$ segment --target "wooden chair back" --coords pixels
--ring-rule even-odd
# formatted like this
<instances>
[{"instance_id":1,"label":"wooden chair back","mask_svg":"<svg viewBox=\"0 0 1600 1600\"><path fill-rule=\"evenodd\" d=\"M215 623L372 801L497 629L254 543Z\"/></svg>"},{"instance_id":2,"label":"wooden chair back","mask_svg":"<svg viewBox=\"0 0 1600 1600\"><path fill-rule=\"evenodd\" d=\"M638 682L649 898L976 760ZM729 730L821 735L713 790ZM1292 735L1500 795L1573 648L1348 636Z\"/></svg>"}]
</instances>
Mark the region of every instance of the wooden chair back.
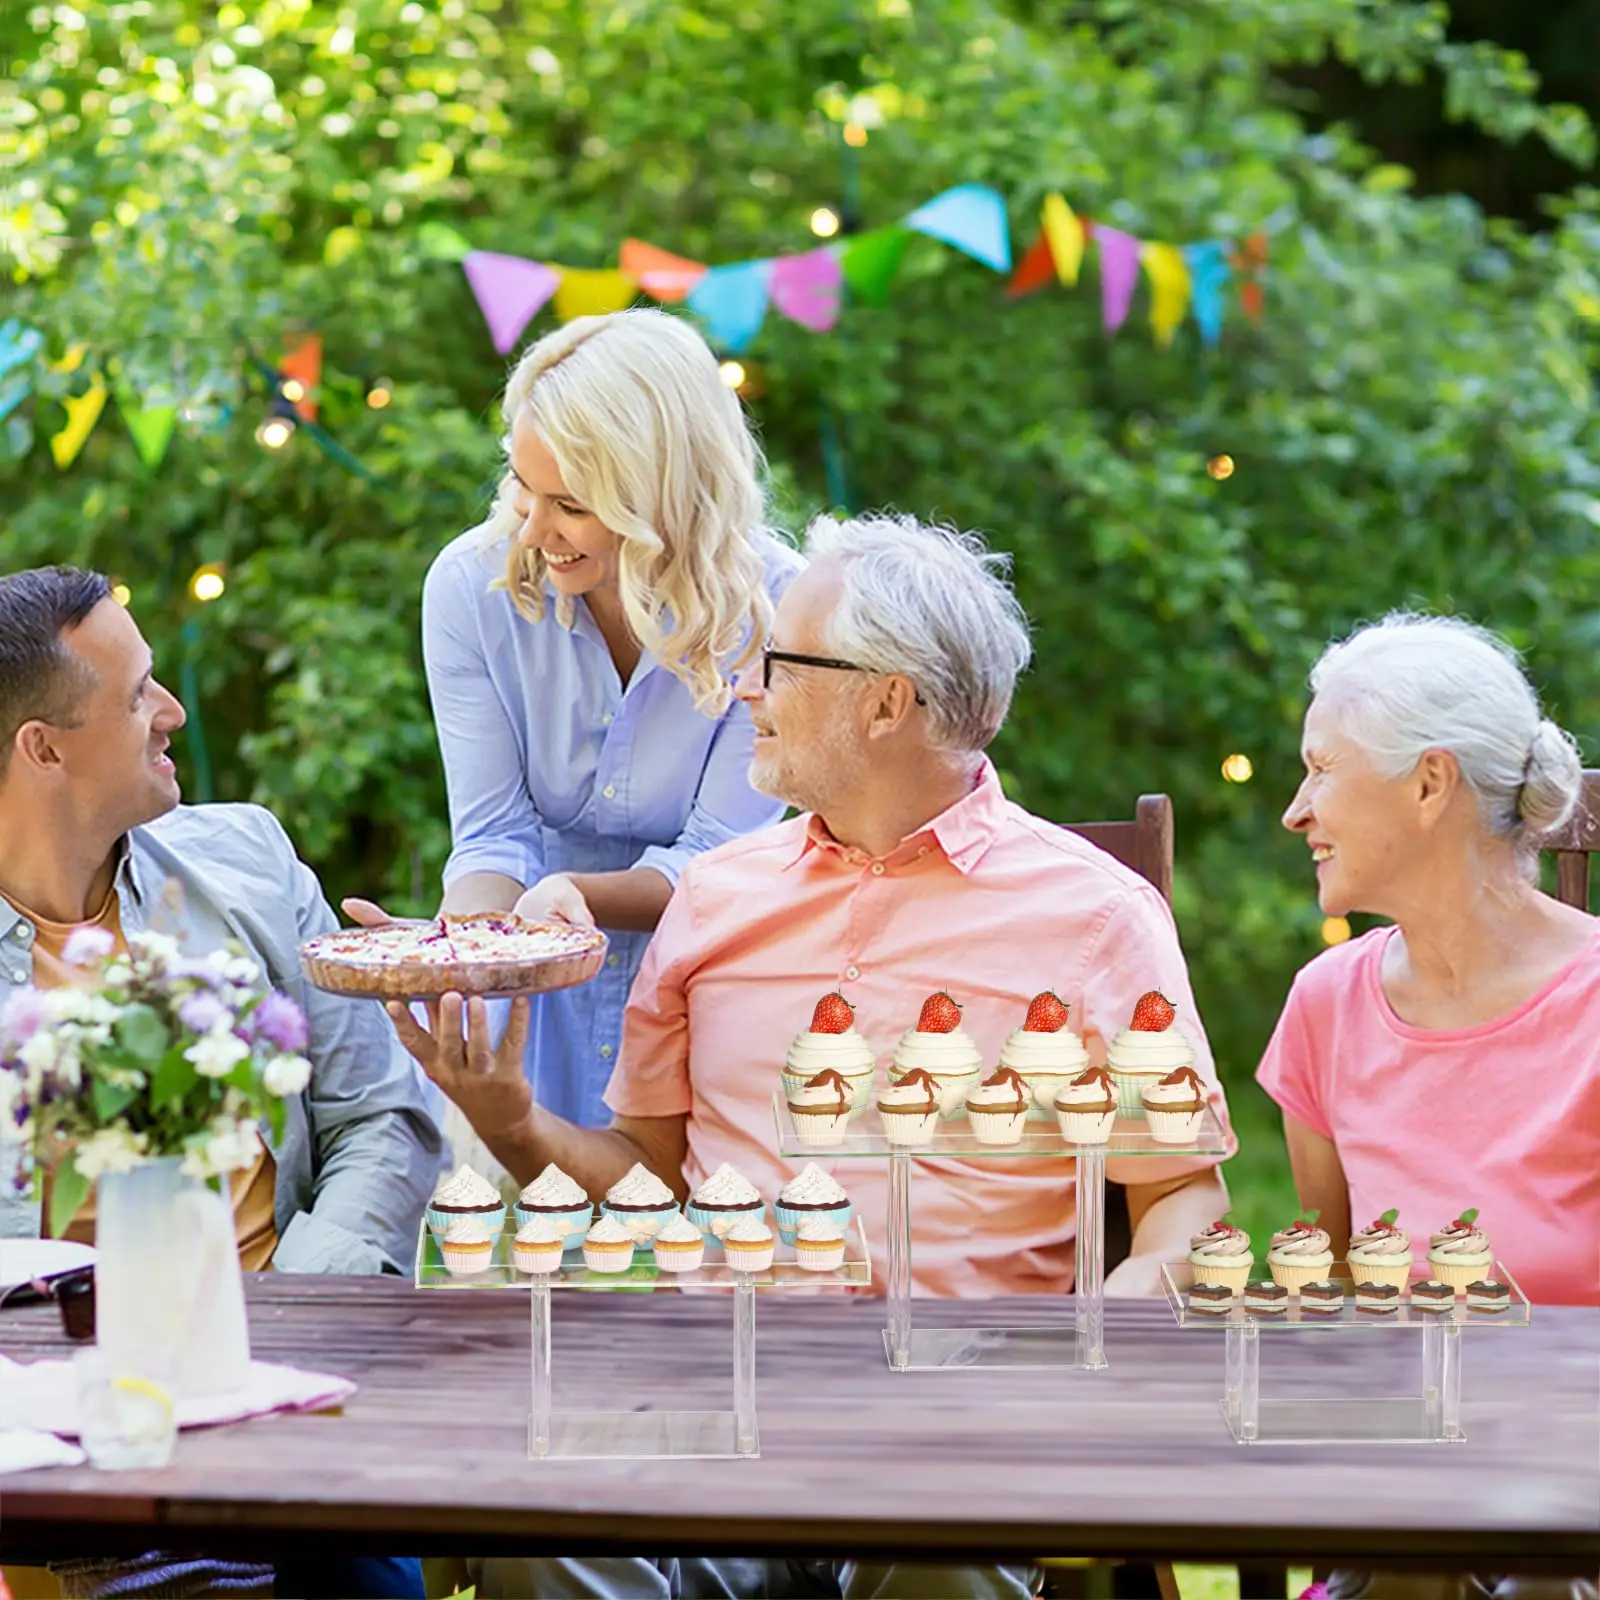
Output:
<instances>
[{"instance_id":1,"label":"wooden chair back","mask_svg":"<svg viewBox=\"0 0 1600 1600\"><path fill-rule=\"evenodd\" d=\"M1553 852L1556 859L1557 898L1564 903L1586 911L1589 903L1590 875L1590 856L1600 848L1600 770L1585 769L1580 799L1572 818L1562 827L1539 840L1540 852Z\"/></svg>"},{"instance_id":2,"label":"wooden chair back","mask_svg":"<svg viewBox=\"0 0 1600 1600\"><path fill-rule=\"evenodd\" d=\"M1172 899L1174 852L1174 826L1172 802L1167 794L1146 794L1138 798L1134 820L1128 821L1075 823L1066 826L1150 881L1170 904Z\"/></svg>"}]
</instances>

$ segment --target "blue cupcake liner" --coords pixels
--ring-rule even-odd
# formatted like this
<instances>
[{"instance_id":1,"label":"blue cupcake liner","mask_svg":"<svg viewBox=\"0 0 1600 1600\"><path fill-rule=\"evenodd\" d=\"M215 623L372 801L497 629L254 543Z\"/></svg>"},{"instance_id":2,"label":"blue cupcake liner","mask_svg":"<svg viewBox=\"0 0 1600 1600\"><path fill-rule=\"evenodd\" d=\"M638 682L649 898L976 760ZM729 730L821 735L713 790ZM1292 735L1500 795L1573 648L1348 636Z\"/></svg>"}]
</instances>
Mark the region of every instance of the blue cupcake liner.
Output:
<instances>
[{"instance_id":1,"label":"blue cupcake liner","mask_svg":"<svg viewBox=\"0 0 1600 1600\"><path fill-rule=\"evenodd\" d=\"M638 1217L640 1213L633 1211L621 1213L613 1212L609 1205L602 1202L600 1208L601 1214L614 1216L619 1223L626 1228L630 1219ZM660 1217L658 1228L666 1223L681 1207L674 1201L669 1210L664 1208L654 1214ZM653 1255L653 1243L651 1239L641 1243L635 1239L635 1250Z\"/></svg>"},{"instance_id":2,"label":"blue cupcake liner","mask_svg":"<svg viewBox=\"0 0 1600 1600\"><path fill-rule=\"evenodd\" d=\"M810 1207L798 1209L787 1206L780 1201L774 1201L773 1208L777 1219L779 1235L784 1242L793 1245L796 1241L796 1233L801 1223L810 1217L824 1217L834 1224L842 1234L846 1230L854 1214L853 1202L847 1201L842 1204L825 1208Z\"/></svg>"},{"instance_id":3,"label":"blue cupcake liner","mask_svg":"<svg viewBox=\"0 0 1600 1600\"><path fill-rule=\"evenodd\" d=\"M592 1204L560 1211L539 1211L527 1210L519 1204L514 1207L514 1219L518 1229L534 1219L543 1219L564 1225L567 1230L563 1240L563 1249L568 1250L581 1246L594 1217L594 1209Z\"/></svg>"},{"instance_id":4,"label":"blue cupcake liner","mask_svg":"<svg viewBox=\"0 0 1600 1600\"><path fill-rule=\"evenodd\" d=\"M488 1229L492 1238L500 1233L503 1229L508 1209L502 1204L493 1211L471 1212L454 1212L437 1210L430 1204L426 1211L426 1219L429 1229L441 1238L452 1222L464 1216L481 1220Z\"/></svg>"},{"instance_id":5,"label":"blue cupcake liner","mask_svg":"<svg viewBox=\"0 0 1600 1600\"><path fill-rule=\"evenodd\" d=\"M735 1209L701 1205L691 1201L685 1207L686 1218L708 1237L715 1238L714 1220L725 1217L735 1221L750 1216L764 1222L766 1210L765 1202L759 1208L743 1208Z\"/></svg>"}]
</instances>

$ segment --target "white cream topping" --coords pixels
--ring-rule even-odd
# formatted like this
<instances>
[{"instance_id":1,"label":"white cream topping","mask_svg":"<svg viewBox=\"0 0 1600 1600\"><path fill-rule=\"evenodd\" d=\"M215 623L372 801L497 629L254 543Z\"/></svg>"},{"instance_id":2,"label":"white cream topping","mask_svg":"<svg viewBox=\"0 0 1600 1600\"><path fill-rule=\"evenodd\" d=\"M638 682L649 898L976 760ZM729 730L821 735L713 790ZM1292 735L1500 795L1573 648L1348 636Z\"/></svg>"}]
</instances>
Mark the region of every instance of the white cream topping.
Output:
<instances>
[{"instance_id":1,"label":"white cream topping","mask_svg":"<svg viewBox=\"0 0 1600 1600\"><path fill-rule=\"evenodd\" d=\"M832 1243L842 1241L843 1235L839 1228L827 1217L821 1215L806 1218L796 1229L796 1240L808 1243Z\"/></svg>"},{"instance_id":2,"label":"white cream topping","mask_svg":"<svg viewBox=\"0 0 1600 1600\"><path fill-rule=\"evenodd\" d=\"M1473 1260L1490 1257L1490 1242L1486 1233L1479 1228L1456 1229L1452 1227L1431 1236L1429 1254L1435 1256Z\"/></svg>"},{"instance_id":3,"label":"white cream topping","mask_svg":"<svg viewBox=\"0 0 1600 1600\"><path fill-rule=\"evenodd\" d=\"M1108 1050L1107 1065L1113 1068L1141 1073L1160 1071L1164 1074L1184 1065L1193 1065L1195 1059L1193 1050L1185 1035L1174 1026L1160 1032L1145 1032L1124 1028L1115 1036Z\"/></svg>"},{"instance_id":4,"label":"white cream topping","mask_svg":"<svg viewBox=\"0 0 1600 1600\"><path fill-rule=\"evenodd\" d=\"M625 1176L609 1189L605 1199L612 1204L632 1206L663 1206L675 1203L672 1191L657 1177L637 1162Z\"/></svg>"},{"instance_id":5,"label":"white cream topping","mask_svg":"<svg viewBox=\"0 0 1600 1600\"><path fill-rule=\"evenodd\" d=\"M587 1241L597 1244L620 1244L633 1242L632 1235L614 1218L608 1215L602 1215L589 1229L586 1236Z\"/></svg>"},{"instance_id":6,"label":"white cream topping","mask_svg":"<svg viewBox=\"0 0 1600 1600\"><path fill-rule=\"evenodd\" d=\"M462 1216L452 1220L443 1235L443 1244L453 1246L480 1246L492 1244L492 1235L486 1223L480 1218L472 1216Z\"/></svg>"},{"instance_id":7,"label":"white cream topping","mask_svg":"<svg viewBox=\"0 0 1600 1600\"><path fill-rule=\"evenodd\" d=\"M1317 1227L1305 1229L1287 1229L1274 1234L1269 1249L1269 1254L1285 1258L1319 1257L1325 1254L1331 1255L1329 1233Z\"/></svg>"},{"instance_id":8,"label":"white cream topping","mask_svg":"<svg viewBox=\"0 0 1600 1600\"><path fill-rule=\"evenodd\" d=\"M754 1214L738 1220L723 1237L725 1243L762 1244L771 1242L773 1236L770 1229Z\"/></svg>"},{"instance_id":9,"label":"white cream topping","mask_svg":"<svg viewBox=\"0 0 1600 1600\"><path fill-rule=\"evenodd\" d=\"M1024 1075L1054 1075L1075 1076L1089 1065L1089 1056L1079 1036L1064 1026L1055 1033L1028 1032L1020 1027L1008 1035L1000 1053L999 1065L1013 1069Z\"/></svg>"},{"instance_id":10,"label":"white cream topping","mask_svg":"<svg viewBox=\"0 0 1600 1600\"><path fill-rule=\"evenodd\" d=\"M875 1061L871 1048L861 1034L853 1026L841 1034L822 1034L806 1031L797 1036L789 1048L785 1062L786 1069L794 1075L810 1077L829 1067L848 1077L868 1076L874 1071Z\"/></svg>"},{"instance_id":11,"label":"white cream topping","mask_svg":"<svg viewBox=\"0 0 1600 1600\"><path fill-rule=\"evenodd\" d=\"M755 1186L729 1163L725 1162L692 1193L693 1202L710 1207L751 1204L760 1200L760 1195Z\"/></svg>"},{"instance_id":12,"label":"white cream topping","mask_svg":"<svg viewBox=\"0 0 1600 1600\"><path fill-rule=\"evenodd\" d=\"M937 1090L923 1083L909 1083L899 1082L878 1093L877 1104L881 1107L892 1109L899 1107L923 1108L931 1097L934 1103L933 1110L938 1110L938 1097Z\"/></svg>"},{"instance_id":13,"label":"white cream topping","mask_svg":"<svg viewBox=\"0 0 1600 1600\"><path fill-rule=\"evenodd\" d=\"M921 1068L933 1074L948 1076L982 1071L984 1062L982 1054L970 1036L958 1027L952 1033L924 1033L912 1028L903 1035L894 1053L894 1062L903 1072Z\"/></svg>"},{"instance_id":14,"label":"white cream topping","mask_svg":"<svg viewBox=\"0 0 1600 1600\"><path fill-rule=\"evenodd\" d=\"M788 1096L788 1104L792 1107L839 1109L841 1097L841 1087L836 1084L808 1085L797 1089ZM844 1091L844 1102L842 1114L850 1110L851 1100L847 1087Z\"/></svg>"},{"instance_id":15,"label":"white cream topping","mask_svg":"<svg viewBox=\"0 0 1600 1600\"><path fill-rule=\"evenodd\" d=\"M1025 1086L1021 1088L1008 1080L997 1083L985 1083L973 1088L966 1098L967 1107L981 1110L990 1107L1014 1111L1019 1108L1025 1112L1031 1104L1031 1098Z\"/></svg>"},{"instance_id":16,"label":"white cream topping","mask_svg":"<svg viewBox=\"0 0 1600 1600\"><path fill-rule=\"evenodd\" d=\"M501 1197L495 1186L464 1163L448 1178L441 1181L431 1197L434 1206L488 1206L501 1203Z\"/></svg>"},{"instance_id":17,"label":"white cream topping","mask_svg":"<svg viewBox=\"0 0 1600 1600\"><path fill-rule=\"evenodd\" d=\"M1055 1104L1063 1108L1082 1107L1093 1110L1115 1109L1116 1098L1115 1089L1107 1084L1091 1080L1087 1082L1072 1081L1062 1085L1056 1092ZM1107 1106L1108 1099L1112 1104Z\"/></svg>"},{"instance_id":18,"label":"white cream topping","mask_svg":"<svg viewBox=\"0 0 1600 1600\"><path fill-rule=\"evenodd\" d=\"M847 1193L834 1179L815 1164L808 1162L797 1176L781 1189L777 1199L784 1204L807 1205L839 1205L848 1202Z\"/></svg>"},{"instance_id":19,"label":"white cream topping","mask_svg":"<svg viewBox=\"0 0 1600 1600\"><path fill-rule=\"evenodd\" d=\"M703 1243L703 1235L686 1217L679 1213L668 1220L655 1235L655 1243L665 1242L669 1244L690 1244Z\"/></svg>"},{"instance_id":20,"label":"white cream topping","mask_svg":"<svg viewBox=\"0 0 1600 1600\"><path fill-rule=\"evenodd\" d=\"M515 1237L516 1243L524 1245L553 1245L562 1243L568 1230L565 1225L549 1217L534 1217L517 1229Z\"/></svg>"},{"instance_id":21,"label":"white cream topping","mask_svg":"<svg viewBox=\"0 0 1600 1600\"><path fill-rule=\"evenodd\" d=\"M589 1204L589 1198L585 1190L560 1168L553 1163L546 1166L539 1176L522 1190L519 1197L522 1204L529 1207L563 1207L578 1208Z\"/></svg>"},{"instance_id":22,"label":"white cream topping","mask_svg":"<svg viewBox=\"0 0 1600 1600\"><path fill-rule=\"evenodd\" d=\"M1169 1084L1158 1082L1143 1089L1141 1095L1144 1104L1151 1107L1171 1106L1190 1107L1198 1101L1203 1107L1205 1098L1202 1089L1188 1082Z\"/></svg>"}]
</instances>

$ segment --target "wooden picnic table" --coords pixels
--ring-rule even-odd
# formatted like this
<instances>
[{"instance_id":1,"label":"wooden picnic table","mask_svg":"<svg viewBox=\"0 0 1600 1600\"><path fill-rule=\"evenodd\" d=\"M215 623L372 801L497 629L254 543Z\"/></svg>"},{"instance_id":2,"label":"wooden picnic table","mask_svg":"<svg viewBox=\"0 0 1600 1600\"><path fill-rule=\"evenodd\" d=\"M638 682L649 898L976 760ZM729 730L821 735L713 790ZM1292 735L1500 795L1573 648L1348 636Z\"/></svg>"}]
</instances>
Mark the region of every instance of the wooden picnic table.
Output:
<instances>
[{"instance_id":1,"label":"wooden picnic table","mask_svg":"<svg viewBox=\"0 0 1600 1600\"><path fill-rule=\"evenodd\" d=\"M277 1416L183 1435L168 1469L127 1475L63 1468L0 1478L0 1557L10 1560L160 1547L259 1557L294 1546L396 1554L626 1553L820 1554L1015 1560L1047 1555L1410 1563L1509 1571L1600 1566L1600 1309L1538 1309L1531 1328L1467 1333L1462 1445L1237 1446L1219 1417L1223 1338L1179 1331L1162 1301L1107 1303L1107 1372L999 1370L891 1373L883 1357L881 1300L837 1295L763 1298L757 1320L761 1458L729 1461L528 1461L529 1300L517 1292L419 1292L400 1280L263 1276L246 1279L256 1357L350 1376L360 1387L339 1414ZM730 1310L726 1295L562 1293L553 1317L557 1409L726 1408L730 1382ZM1371 1336L1281 1338L1263 1356L1275 1387L1414 1393L1420 1356L1414 1332L1374 1329ZM0 1352L21 1360L68 1353L52 1307L0 1314ZM1020 1298L986 1303L985 1323L1037 1323L1045 1309L1070 1322L1070 1302ZM970 1323L971 1305L919 1300L919 1320Z\"/></svg>"}]
</instances>

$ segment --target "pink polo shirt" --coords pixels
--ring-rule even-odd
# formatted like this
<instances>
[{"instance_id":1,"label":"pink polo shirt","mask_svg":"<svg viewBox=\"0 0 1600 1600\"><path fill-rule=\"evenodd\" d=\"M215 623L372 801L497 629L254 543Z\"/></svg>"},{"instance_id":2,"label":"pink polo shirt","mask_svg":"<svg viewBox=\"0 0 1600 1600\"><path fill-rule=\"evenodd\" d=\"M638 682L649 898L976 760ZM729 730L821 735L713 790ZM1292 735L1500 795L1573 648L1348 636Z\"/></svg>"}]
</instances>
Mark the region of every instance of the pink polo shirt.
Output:
<instances>
[{"instance_id":1,"label":"pink polo shirt","mask_svg":"<svg viewBox=\"0 0 1600 1600\"><path fill-rule=\"evenodd\" d=\"M837 987L856 1007L856 1023L883 1067L929 994L946 987L964 1007L962 1023L992 1066L1035 992L1054 988L1097 1064L1143 992L1159 988L1172 1000L1224 1123L1226 1113L1170 911L1156 889L1103 851L1007 801L987 761L974 790L880 860L837 844L815 817L800 817L709 851L690 863L646 953L627 1006L620 1059L605 1097L614 1113L637 1117L688 1115L686 1176L692 1186L728 1160L772 1199L798 1165L777 1157L772 1101L788 1045L807 1027L817 998ZM912 1182L912 1279L918 1293L957 1296L1066 1291L1073 1280L1074 1174L1070 1158L918 1159ZM824 1151L813 1157L849 1191L869 1236L878 1288L883 1288L887 1210L887 1159L839 1159ZM1107 1160L1108 1175L1122 1183L1153 1183L1208 1166L1220 1158L1140 1157Z\"/></svg>"},{"instance_id":2,"label":"pink polo shirt","mask_svg":"<svg viewBox=\"0 0 1600 1600\"><path fill-rule=\"evenodd\" d=\"M1394 1014L1380 984L1384 945L1396 930L1384 927L1326 952L1300 971L1258 1071L1258 1081L1288 1114L1335 1144L1348 1182L1353 1222L1357 1227L1395 1206L1420 1262L1429 1234L1474 1206L1496 1254L1533 1302L1600 1305L1600 932L1583 953L1522 1006L1470 1029L1429 1030L1407 1025Z\"/></svg>"}]
</instances>

